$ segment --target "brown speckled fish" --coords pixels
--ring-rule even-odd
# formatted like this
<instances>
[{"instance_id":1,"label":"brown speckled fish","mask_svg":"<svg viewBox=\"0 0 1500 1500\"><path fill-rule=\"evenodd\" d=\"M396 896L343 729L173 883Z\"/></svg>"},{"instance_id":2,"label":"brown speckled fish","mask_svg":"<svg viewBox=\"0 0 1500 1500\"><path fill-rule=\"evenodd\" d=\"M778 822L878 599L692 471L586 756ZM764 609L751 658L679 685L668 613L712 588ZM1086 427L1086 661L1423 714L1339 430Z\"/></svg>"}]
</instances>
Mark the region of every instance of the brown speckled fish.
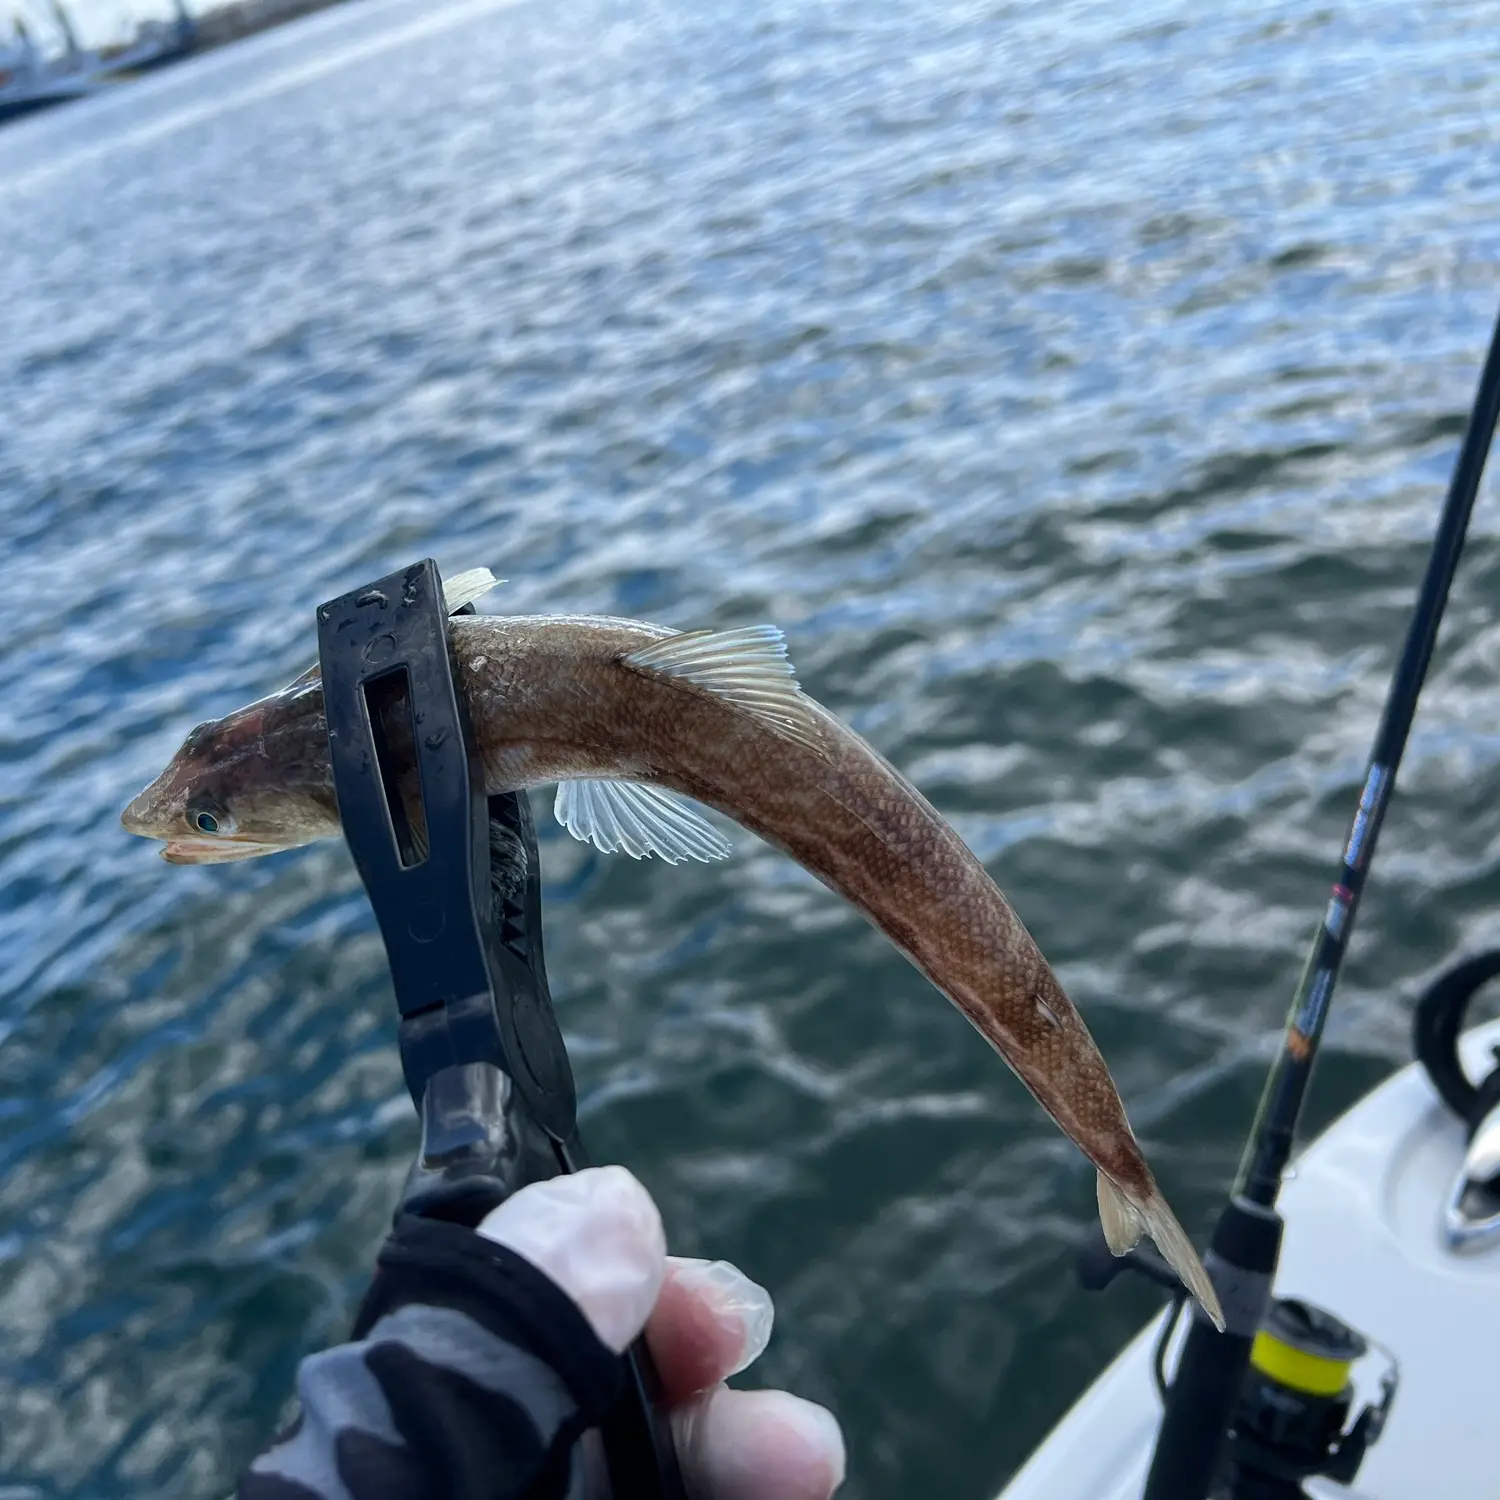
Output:
<instances>
[{"instance_id":1,"label":"brown speckled fish","mask_svg":"<svg viewBox=\"0 0 1500 1500\"><path fill-rule=\"evenodd\" d=\"M680 634L661 627L613 618L458 616L451 622L454 665L482 748L489 793L559 783L555 814L574 836L607 851L709 861L729 852L723 836L682 798L711 806L782 850L866 915L963 1012L1097 1168L1099 1208L1109 1246L1119 1255L1145 1230L1220 1328L1223 1322L1212 1284L1156 1184L1134 1137L1105 1062L1034 941L976 857L919 792L863 741L800 691L774 627ZM193 731L170 765L122 814L126 829L166 841L165 858L182 864L233 860L301 845L338 833L320 681L314 669L282 692ZM493 578L478 570L452 579L446 593L451 610L488 589Z\"/></svg>"}]
</instances>

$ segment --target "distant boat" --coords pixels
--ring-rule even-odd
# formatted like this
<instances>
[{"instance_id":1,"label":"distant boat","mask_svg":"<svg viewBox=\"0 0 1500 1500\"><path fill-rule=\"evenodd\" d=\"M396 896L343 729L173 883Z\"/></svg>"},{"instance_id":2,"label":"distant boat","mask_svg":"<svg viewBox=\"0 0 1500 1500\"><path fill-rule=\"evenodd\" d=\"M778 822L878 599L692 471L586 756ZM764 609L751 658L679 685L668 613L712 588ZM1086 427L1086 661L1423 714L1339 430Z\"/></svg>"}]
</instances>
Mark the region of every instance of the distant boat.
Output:
<instances>
[{"instance_id":1,"label":"distant boat","mask_svg":"<svg viewBox=\"0 0 1500 1500\"><path fill-rule=\"evenodd\" d=\"M171 23L153 20L141 25L132 40L119 50L106 49L98 55L106 72L112 76L145 72L182 58L193 50L197 41L196 26L181 0L175 0L175 17Z\"/></svg>"},{"instance_id":2,"label":"distant boat","mask_svg":"<svg viewBox=\"0 0 1500 1500\"><path fill-rule=\"evenodd\" d=\"M15 19L13 41L0 45L0 122L92 95L128 77L170 63L190 53L197 42L196 29L181 0L174 0L176 13L173 22L150 21L142 25L130 41L113 49L97 50L81 48L61 0L52 0L52 8L67 45L61 56L44 57L21 18Z\"/></svg>"},{"instance_id":3,"label":"distant boat","mask_svg":"<svg viewBox=\"0 0 1500 1500\"><path fill-rule=\"evenodd\" d=\"M100 76L93 73L60 76L44 74L34 78L7 74L4 59L0 56L0 123L5 121L98 92L104 85Z\"/></svg>"},{"instance_id":4,"label":"distant boat","mask_svg":"<svg viewBox=\"0 0 1500 1500\"><path fill-rule=\"evenodd\" d=\"M36 45L24 21L18 17L13 24L13 41L0 46L0 122L90 94L100 86L97 59L79 49L65 13L58 4L56 10L69 46L61 57L46 58Z\"/></svg>"}]
</instances>

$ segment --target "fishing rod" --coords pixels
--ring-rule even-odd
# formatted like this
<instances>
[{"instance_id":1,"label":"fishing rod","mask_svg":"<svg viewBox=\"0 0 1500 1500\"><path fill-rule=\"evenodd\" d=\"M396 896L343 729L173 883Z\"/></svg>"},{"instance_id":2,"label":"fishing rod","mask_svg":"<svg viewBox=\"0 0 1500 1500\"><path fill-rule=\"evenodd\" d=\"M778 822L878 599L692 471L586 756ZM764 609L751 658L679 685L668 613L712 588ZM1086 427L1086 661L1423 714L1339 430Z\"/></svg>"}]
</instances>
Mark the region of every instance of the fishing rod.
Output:
<instances>
[{"instance_id":1,"label":"fishing rod","mask_svg":"<svg viewBox=\"0 0 1500 1500\"><path fill-rule=\"evenodd\" d=\"M1218 1220L1205 1261L1223 1305L1227 1328L1221 1335L1198 1308L1194 1312L1173 1381L1163 1394L1165 1408L1142 1500L1204 1500L1219 1475L1251 1359L1252 1346L1270 1307L1283 1227L1276 1205L1335 987L1430 661L1500 412L1500 324L1497 320L1400 658L1391 683L1329 901L1290 1006L1282 1046L1268 1078L1232 1195Z\"/></svg>"}]
</instances>

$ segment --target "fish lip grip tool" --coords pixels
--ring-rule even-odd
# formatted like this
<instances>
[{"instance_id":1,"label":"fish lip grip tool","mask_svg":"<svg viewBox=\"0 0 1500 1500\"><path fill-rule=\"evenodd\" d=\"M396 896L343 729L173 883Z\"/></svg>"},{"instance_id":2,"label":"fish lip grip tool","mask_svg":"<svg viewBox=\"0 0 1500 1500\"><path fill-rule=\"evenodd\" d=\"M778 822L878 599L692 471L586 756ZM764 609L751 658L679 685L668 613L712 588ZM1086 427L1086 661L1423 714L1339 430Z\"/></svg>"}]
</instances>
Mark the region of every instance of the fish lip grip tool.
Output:
<instances>
[{"instance_id":1,"label":"fish lip grip tool","mask_svg":"<svg viewBox=\"0 0 1500 1500\"><path fill-rule=\"evenodd\" d=\"M520 1187L583 1167L572 1072L547 985L542 944L540 876L534 826L524 792L486 796L483 767L463 699L455 687L442 582L436 564L428 558L327 602L317 609L320 662L335 792L344 834L383 934L399 1012L398 1039L406 1082L421 1122L421 1145L402 1197L401 1211L472 1225ZM659 1383L642 1342L627 1352L627 1393L601 1436L613 1496L686 1500L674 1448L658 1401ZM414 762L420 792L414 799L409 778Z\"/></svg>"}]
</instances>

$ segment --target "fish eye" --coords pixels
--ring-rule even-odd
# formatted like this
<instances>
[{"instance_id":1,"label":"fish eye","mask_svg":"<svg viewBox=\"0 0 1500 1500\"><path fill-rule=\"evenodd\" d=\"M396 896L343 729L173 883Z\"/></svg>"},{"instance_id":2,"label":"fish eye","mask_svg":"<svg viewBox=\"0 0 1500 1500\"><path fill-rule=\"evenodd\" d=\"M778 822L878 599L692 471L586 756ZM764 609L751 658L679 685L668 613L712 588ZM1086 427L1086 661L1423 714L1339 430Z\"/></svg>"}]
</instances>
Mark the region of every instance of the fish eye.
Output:
<instances>
[{"instance_id":1,"label":"fish eye","mask_svg":"<svg viewBox=\"0 0 1500 1500\"><path fill-rule=\"evenodd\" d=\"M187 808L184 815L186 824L197 833L213 836L226 836L235 833L237 825L234 818L220 804L214 803L207 806L200 805Z\"/></svg>"}]
</instances>

